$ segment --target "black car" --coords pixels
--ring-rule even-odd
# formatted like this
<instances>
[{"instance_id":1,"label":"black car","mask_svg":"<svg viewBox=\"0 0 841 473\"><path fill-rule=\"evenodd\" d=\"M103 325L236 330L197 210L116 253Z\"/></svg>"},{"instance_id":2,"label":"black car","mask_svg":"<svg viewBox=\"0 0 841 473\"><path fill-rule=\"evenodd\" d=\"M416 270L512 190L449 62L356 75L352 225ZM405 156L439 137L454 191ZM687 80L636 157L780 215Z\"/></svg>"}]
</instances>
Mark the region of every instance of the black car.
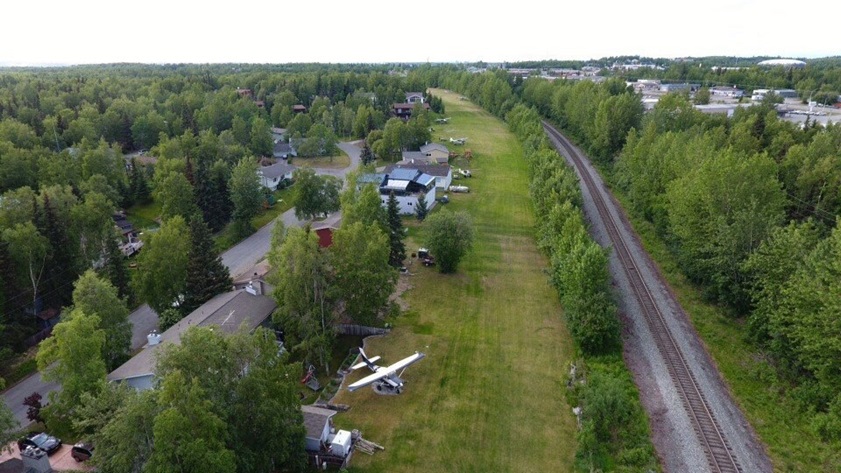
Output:
<instances>
[{"instance_id":1,"label":"black car","mask_svg":"<svg viewBox=\"0 0 841 473\"><path fill-rule=\"evenodd\" d=\"M74 445L71 450L71 456L78 462L82 462L90 459L93 453L94 448L92 444L85 442L81 442Z\"/></svg>"},{"instance_id":2,"label":"black car","mask_svg":"<svg viewBox=\"0 0 841 473\"><path fill-rule=\"evenodd\" d=\"M30 446L38 448L44 451L49 455L55 453L62 445L62 441L48 434L35 432L28 434L25 438L18 440L18 446L21 451L25 450L26 448Z\"/></svg>"}]
</instances>

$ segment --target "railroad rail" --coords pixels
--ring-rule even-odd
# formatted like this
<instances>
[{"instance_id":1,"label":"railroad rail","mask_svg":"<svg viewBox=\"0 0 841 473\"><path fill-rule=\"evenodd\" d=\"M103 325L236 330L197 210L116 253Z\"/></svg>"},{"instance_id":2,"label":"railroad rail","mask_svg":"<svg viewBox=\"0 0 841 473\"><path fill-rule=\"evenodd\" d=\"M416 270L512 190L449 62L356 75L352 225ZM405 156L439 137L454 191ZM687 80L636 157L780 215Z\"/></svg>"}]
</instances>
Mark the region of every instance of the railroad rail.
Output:
<instances>
[{"instance_id":1,"label":"railroad rail","mask_svg":"<svg viewBox=\"0 0 841 473\"><path fill-rule=\"evenodd\" d=\"M608 208L604 197L587 168L583 165L581 156L568 140L545 121L543 126L555 146L562 148L578 169L584 184L588 188L614 247L615 252L628 279L648 325L686 411L707 457L710 468L717 473L741 473L742 469L737 460L715 417L705 396L666 322L665 317L655 300L648 286L639 271L636 261L620 231L619 226Z\"/></svg>"}]
</instances>

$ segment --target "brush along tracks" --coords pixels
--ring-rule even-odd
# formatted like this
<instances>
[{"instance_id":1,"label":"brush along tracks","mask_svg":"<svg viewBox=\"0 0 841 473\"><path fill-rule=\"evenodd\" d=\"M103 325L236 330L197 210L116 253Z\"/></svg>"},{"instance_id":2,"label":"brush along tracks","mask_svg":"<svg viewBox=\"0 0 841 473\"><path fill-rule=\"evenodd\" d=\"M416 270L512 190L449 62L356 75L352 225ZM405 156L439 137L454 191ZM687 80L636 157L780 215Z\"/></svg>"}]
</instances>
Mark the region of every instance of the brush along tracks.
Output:
<instances>
[{"instance_id":1,"label":"brush along tracks","mask_svg":"<svg viewBox=\"0 0 841 473\"><path fill-rule=\"evenodd\" d=\"M669 328L666 319L648 285L639 270L639 266L620 229L620 225L609 210L608 205L579 153L564 136L544 122L544 127L554 145L572 161L582 179L582 184L587 187L613 246L614 250L643 314L649 329L652 334L685 410L693 426L696 435L707 458L711 471L719 473L738 473L743 471L711 408L710 404L682 350Z\"/></svg>"}]
</instances>

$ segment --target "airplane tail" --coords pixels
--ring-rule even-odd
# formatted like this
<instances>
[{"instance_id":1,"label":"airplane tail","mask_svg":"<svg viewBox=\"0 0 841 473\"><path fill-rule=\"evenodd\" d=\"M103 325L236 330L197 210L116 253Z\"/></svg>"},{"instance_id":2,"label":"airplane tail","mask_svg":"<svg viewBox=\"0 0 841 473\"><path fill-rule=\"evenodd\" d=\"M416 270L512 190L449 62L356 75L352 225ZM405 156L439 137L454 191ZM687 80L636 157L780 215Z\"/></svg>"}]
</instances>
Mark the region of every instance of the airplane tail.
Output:
<instances>
[{"instance_id":1,"label":"airplane tail","mask_svg":"<svg viewBox=\"0 0 841 473\"><path fill-rule=\"evenodd\" d=\"M361 356L363 360L366 364L370 365L372 364L368 357L366 355L362 347L360 347L359 350Z\"/></svg>"}]
</instances>

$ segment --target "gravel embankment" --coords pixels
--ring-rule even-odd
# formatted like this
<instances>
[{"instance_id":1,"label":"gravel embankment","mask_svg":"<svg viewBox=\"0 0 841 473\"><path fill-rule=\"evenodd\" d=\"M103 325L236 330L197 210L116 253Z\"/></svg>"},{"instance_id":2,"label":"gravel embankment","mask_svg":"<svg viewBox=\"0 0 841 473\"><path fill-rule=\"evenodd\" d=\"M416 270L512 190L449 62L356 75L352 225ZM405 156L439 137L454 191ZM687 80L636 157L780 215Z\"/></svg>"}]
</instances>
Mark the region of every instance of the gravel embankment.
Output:
<instances>
[{"instance_id":1,"label":"gravel embankment","mask_svg":"<svg viewBox=\"0 0 841 473\"><path fill-rule=\"evenodd\" d=\"M642 403L649 415L652 432L652 439L664 470L671 472L710 472L706 455L693 427L631 288L630 283L616 255L612 251L610 259L610 268L618 298L623 325L624 357L639 389ZM709 403L723 434L727 439L744 473L773 471L770 460L752 428L732 398L697 333L658 270L640 244L621 208L604 185L596 170L585 160L587 169L603 196L629 247L638 268L665 316L670 330L686 359ZM590 224L591 235L604 247L613 246L593 201L590 189L582 188L585 214ZM569 164L575 166L567 156Z\"/></svg>"}]
</instances>

